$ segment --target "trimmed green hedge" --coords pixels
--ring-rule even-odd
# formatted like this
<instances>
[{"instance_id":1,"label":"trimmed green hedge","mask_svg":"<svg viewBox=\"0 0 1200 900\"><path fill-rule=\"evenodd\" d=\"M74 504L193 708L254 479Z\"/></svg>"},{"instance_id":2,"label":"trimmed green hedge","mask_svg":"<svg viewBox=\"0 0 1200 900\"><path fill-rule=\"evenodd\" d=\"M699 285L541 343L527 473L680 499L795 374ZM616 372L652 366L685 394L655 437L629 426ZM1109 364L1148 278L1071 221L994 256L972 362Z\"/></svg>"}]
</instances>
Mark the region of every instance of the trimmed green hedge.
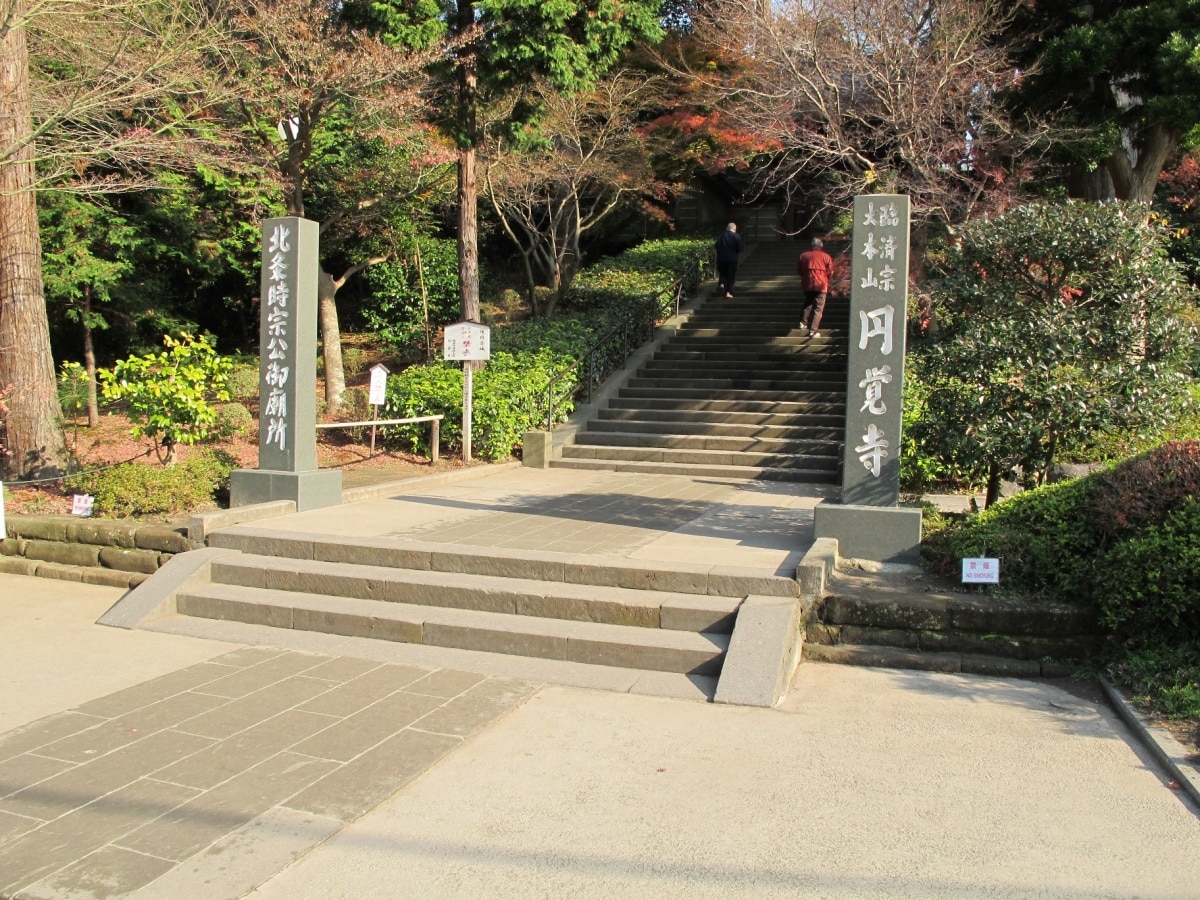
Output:
<instances>
[{"instance_id":1,"label":"trimmed green hedge","mask_svg":"<svg viewBox=\"0 0 1200 900\"><path fill-rule=\"evenodd\" d=\"M227 496L230 473L237 465L236 459L225 451L207 450L183 461L167 466L127 463L103 470L75 475L64 479L64 486L70 490L94 496L94 512L98 515L116 518L147 516L176 515L214 505L218 499Z\"/></svg>"},{"instance_id":2,"label":"trimmed green hedge","mask_svg":"<svg viewBox=\"0 0 1200 900\"><path fill-rule=\"evenodd\" d=\"M486 368L474 374L473 383L472 450L477 458L494 461L508 458L521 443L524 432L544 426L537 413L552 378L570 364L571 357L549 350L512 354L501 351L494 353ZM462 448L462 370L455 364L445 362L412 367L389 379L383 418L405 418L441 414L440 439L444 447L457 450ZM410 425L386 426L379 430L384 445L428 454L430 430L428 422ZM574 390L575 381L572 373L556 384L556 420L561 421L574 409L570 397Z\"/></svg>"}]
</instances>

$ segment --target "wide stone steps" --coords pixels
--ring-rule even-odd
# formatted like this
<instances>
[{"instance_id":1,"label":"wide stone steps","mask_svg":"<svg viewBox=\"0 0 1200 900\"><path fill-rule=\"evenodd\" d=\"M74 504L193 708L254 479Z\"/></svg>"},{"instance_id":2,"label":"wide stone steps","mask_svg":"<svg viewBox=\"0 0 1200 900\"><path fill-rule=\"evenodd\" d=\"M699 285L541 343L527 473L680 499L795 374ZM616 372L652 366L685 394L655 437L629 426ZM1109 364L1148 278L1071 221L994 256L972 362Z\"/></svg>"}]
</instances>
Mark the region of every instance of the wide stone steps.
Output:
<instances>
[{"instance_id":1,"label":"wide stone steps","mask_svg":"<svg viewBox=\"0 0 1200 900\"><path fill-rule=\"evenodd\" d=\"M693 436L732 437L802 441L839 442L842 430L834 424L825 427L789 424L792 420L787 417L777 417L783 425L722 423L711 419L695 421L680 420L677 413L659 420L633 418L640 413L634 410L604 410L608 415L592 420L587 427L589 436L601 433L642 434L660 434L674 436ZM622 416L613 416L612 413L626 413Z\"/></svg>"},{"instance_id":2,"label":"wide stone steps","mask_svg":"<svg viewBox=\"0 0 1200 900\"><path fill-rule=\"evenodd\" d=\"M561 467L831 483L836 480L842 448L846 395L846 335L849 331L848 303L840 298L827 303L820 338L813 338L798 326L804 296L795 272L797 246L757 246L742 269L737 298L711 297L679 326L675 334L620 386L550 465Z\"/></svg>"},{"instance_id":3,"label":"wide stone steps","mask_svg":"<svg viewBox=\"0 0 1200 900\"><path fill-rule=\"evenodd\" d=\"M837 440L815 441L761 437L718 436L709 434L677 434L664 431L636 433L616 431L594 431L590 429L577 435L577 444L603 446L724 451L746 453L824 455L836 456L841 446Z\"/></svg>"},{"instance_id":4,"label":"wide stone steps","mask_svg":"<svg viewBox=\"0 0 1200 900\"><path fill-rule=\"evenodd\" d=\"M529 617L542 617L659 629L730 632L740 598L619 587L462 572L409 569L346 563L334 565L322 561L286 559L248 554L240 554L212 563L212 580L225 584L276 591L305 592L390 603L457 608Z\"/></svg>"},{"instance_id":5,"label":"wide stone steps","mask_svg":"<svg viewBox=\"0 0 1200 900\"><path fill-rule=\"evenodd\" d=\"M807 402L834 405L842 404L844 409L845 392L830 390L759 390L732 388L704 388L689 387L624 387L617 393L620 399L699 401L724 401L732 403L759 404L759 408L774 404Z\"/></svg>"},{"instance_id":6,"label":"wide stone steps","mask_svg":"<svg viewBox=\"0 0 1200 900\"><path fill-rule=\"evenodd\" d=\"M731 479L747 479L789 481L801 481L811 483L834 483L837 479L837 472L815 467L806 467L801 464L786 468L745 465L722 465L670 462L638 461L624 461L602 457L588 458L567 458L553 460L552 465L557 468L566 468L663 475L679 475Z\"/></svg>"},{"instance_id":7,"label":"wide stone steps","mask_svg":"<svg viewBox=\"0 0 1200 900\"><path fill-rule=\"evenodd\" d=\"M680 679L718 676L740 606L747 596L797 598L800 589L795 578L707 563L643 563L581 554L525 551L384 537L345 538L339 535L284 531L244 524L215 532L208 536L208 547L221 553L208 563L206 579L186 582L175 596L176 611L187 617L220 621L223 627L269 627L423 645L441 652L489 653L534 658L556 666L586 666L661 673Z\"/></svg>"},{"instance_id":8,"label":"wide stone steps","mask_svg":"<svg viewBox=\"0 0 1200 900\"><path fill-rule=\"evenodd\" d=\"M730 636L512 615L483 611L361 599L306 592L273 590L216 583L181 591L176 601L178 611L183 615L267 625L274 627L462 649L644 670L707 675L719 674Z\"/></svg>"},{"instance_id":9,"label":"wide stone steps","mask_svg":"<svg viewBox=\"0 0 1200 900\"><path fill-rule=\"evenodd\" d=\"M677 377L669 377L665 374L653 377L630 377L626 383L626 389L679 389L709 392L731 390L787 392L822 392L833 393L844 388L844 379L820 378L807 373L790 374L786 377L759 377L749 376L741 378L702 378L692 377L685 373L679 373Z\"/></svg>"}]
</instances>

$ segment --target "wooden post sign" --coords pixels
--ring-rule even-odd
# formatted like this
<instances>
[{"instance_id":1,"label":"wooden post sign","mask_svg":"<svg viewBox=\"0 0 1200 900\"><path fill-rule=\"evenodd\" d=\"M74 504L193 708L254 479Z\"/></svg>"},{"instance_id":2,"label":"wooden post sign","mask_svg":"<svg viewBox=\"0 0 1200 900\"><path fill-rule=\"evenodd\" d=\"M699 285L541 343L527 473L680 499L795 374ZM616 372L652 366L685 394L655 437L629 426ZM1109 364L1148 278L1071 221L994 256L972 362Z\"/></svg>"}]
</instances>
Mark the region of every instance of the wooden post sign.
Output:
<instances>
[{"instance_id":1,"label":"wooden post sign","mask_svg":"<svg viewBox=\"0 0 1200 900\"><path fill-rule=\"evenodd\" d=\"M370 457L374 456L376 439L376 422L379 417L379 408L386 403L386 383L389 370L381 364L377 364L371 368L370 373L369 404L373 407L372 414L372 424L370 446Z\"/></svg>"},{"instance_id":2,"label":"wooden post sign","mask_svg":"<svg viewBox=\"0 0 1200 900\"><path fill-rule=\"evenodd\" d=\"M469 462L471 458L471 436L473 381L473 366L468 363L476 360L486 360L490 358L490 328L477 322L463 321L446 327L444 331L444 359L462 361L469 364L463 365L463 412L462 425L464 462Z\"/></svg>"}]
</instances>

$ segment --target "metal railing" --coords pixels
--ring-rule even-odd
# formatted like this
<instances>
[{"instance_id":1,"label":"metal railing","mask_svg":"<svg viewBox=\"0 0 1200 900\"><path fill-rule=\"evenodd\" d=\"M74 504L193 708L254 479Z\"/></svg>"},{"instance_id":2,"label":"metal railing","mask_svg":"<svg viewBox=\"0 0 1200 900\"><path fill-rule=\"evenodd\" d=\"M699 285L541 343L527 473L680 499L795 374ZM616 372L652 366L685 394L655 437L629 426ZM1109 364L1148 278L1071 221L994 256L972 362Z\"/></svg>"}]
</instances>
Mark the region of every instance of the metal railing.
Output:
<instances>
[{"instance_id":1,"label":"metal railing","mask_svg":"<svg viewBox=\"0 0 1200 900\"><path fill-rule=\"evenodd\" d=\"M666 310L673 306L673 315L677 317L689 286L698 284L703 273L700 262L695 262L664 291L645 298L630 311L628 315L594 341L581 357L555 374L548 383L545 394L544 416L533 415L532 420L544 422L546 430L552 430L555 423L555 405L583 393L585 403L591 402L593 389L622 367L637 348L652 338L659 323L669 317ZM569 375L582 371L584 376L567 388L562 387Z\"/></svg>"}]
</instances>

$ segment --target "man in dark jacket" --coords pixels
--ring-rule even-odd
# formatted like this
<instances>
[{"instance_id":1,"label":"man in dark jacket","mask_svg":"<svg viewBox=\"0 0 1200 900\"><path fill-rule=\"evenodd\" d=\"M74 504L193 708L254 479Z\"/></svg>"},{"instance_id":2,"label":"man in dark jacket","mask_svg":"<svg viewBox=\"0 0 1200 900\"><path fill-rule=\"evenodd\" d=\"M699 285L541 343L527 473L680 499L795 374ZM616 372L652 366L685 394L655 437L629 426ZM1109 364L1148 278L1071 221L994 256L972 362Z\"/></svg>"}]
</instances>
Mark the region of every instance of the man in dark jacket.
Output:
<instances>
[{"instance_id":1,"label":"man in dark jacket","mask_svg":"<svg viewBox=\"0 0 1200 900\"><path fill-rule=\"evenodd\" d=\"M736 224L731 222L715 243L716 261L719 283L719 291L723 292L725 297L733 297L733 293L735 282L739 256L744 248L744 242L741 236L737 234Z\"/></svg>"},{"instance_id":2,"label":"man in dark jacket","mask_svg":"<svg viewBox=\"0 0 1200 900\"><path fill-rule=\"evenodd\" d=\"M813 238L811 248L800 255L797 269L801 279L806 298L801 314L801 327L809 331L810 337L820 338L819 328L833 272L833 260L823 249L823 242L819 239Z\"/></svg>"}]
</instances>

